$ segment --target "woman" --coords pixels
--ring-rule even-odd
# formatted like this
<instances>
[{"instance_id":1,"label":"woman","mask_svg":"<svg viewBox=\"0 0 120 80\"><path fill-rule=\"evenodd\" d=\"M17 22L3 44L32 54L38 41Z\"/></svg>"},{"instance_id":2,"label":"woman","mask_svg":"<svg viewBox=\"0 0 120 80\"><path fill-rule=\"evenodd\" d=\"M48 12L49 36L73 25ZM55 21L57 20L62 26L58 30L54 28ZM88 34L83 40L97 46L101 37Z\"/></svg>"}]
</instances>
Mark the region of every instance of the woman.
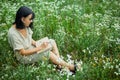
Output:
<instances>
[{"instance_id":1,"label":"woman","mask_svg":"<svg viewBox=\"0 0 120 80\"><path fill-rule=\"evenodd\" d=\"M19 62L20 60L20 62L25 64L37 62L40 60L47 59L51 60L51 62L52 62L60 67L61 66L67 67L69 70L75 72L76 70L76 66L72 64L69 64L60 58L59 52L55 41L53 39L49 39L46 37L37 41L33 40L32 37L32 33L33 33L31 29L33 26L33 20L35 16L34 12L29 8L25 6L23 6L19 8L16 14L15 22L14 22L12 26L9 30L8 35L8 40L10 45L13 49L16 57Z\"/></svg>"}]
</instances>

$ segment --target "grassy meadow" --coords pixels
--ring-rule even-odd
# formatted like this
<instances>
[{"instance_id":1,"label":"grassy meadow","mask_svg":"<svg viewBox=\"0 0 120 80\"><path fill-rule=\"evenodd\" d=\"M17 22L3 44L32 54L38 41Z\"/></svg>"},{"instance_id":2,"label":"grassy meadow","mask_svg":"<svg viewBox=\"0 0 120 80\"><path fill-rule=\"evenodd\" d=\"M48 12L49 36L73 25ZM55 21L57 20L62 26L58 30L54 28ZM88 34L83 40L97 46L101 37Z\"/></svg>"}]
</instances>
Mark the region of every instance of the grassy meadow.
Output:
<instances>
[{"instance_id":1,"label":"grassy meadow","mask_svg":"<svg viewBox=\"0 0 120 80\"><path fill-rule=\"evenodd\" d=\"M120 1L118 0L1 0L0 3L0 80L119 80L120 78ZM60 53L63 59L70 62L75 61L80 63L81 65L81 70L77 70L77 71L76 75L71 75L67 70L63 69L62 71L58 71L55 69L55 65L51 64L51 62L47 61L40 61L39 63L27 65L20 64L16 59L13 52L8 43L7 38L7 34L8 30L11 26L14 21L16 12L20 6L24 6L23 5L30 7L35 13L34 25L33 32L34 30L33 39L37 40L46 36L50 37L48 38L54 38L57 43Z\"/></svg>"}]
</instances>

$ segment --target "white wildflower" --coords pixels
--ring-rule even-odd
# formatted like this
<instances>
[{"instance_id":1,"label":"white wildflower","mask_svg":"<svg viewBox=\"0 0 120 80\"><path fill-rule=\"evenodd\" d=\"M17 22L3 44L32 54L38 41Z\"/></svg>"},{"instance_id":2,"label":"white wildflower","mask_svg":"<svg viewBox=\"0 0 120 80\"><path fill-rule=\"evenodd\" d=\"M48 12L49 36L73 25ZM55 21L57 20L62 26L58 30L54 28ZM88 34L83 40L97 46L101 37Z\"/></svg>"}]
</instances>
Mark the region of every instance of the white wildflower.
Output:
<instances>
[{"instance_id":1,"label":"white wildflower","mask_svg":"<svg viewBox=\"0 0 120 80\"><path fill-rule=\"evenodd\" d=\"M39 76L36 76L36 80L39 80Z\"/></svg>"},{"instance_id":2,"label":"white wildflower","mask_svg":"<svg viewBox=\"0 0 120 80\"><path fill-rule=\"evenodd\" d=\"M96 57L94 57L94 60L97 61L99 59Z\"/></svg>"},{"instance_id":3,"label":"white wildflower","mask_svg":"<svg viewBox=\"0 0 120 80\"><path fill-rule=\"evenodd\" d=\"M118 68L118 73L120 73L120 68Z\"/></svg>"},{"instance_id":4,"label":"white wildflower","mask_svg":"<svg viewBox=\"0 0 120 80\"><path fill-rule=\"evenodd\" d=\"M71 57L68 53L67 56L69 60Z\"/></svg>"},{"instance_id":5,"label":"white wildflower","mask_svg":"<svg viewBox=\"0 0 120 80\"><path fill-rule=\"evenodd\" d=\"M47 78L47 80L53 80L51 78Z\"/></svg>"},{"instance_id":6,"label":"white wildflower","mask_svg":"<svg viewBox=\"0 0 120 80\"><path fill-rule=\"evenodd\" d=\"M81 51L83 51L85 54L86 50L85 49Z\"/></svg>"},{"instance_id":7,"label":"white wildflower","mask_svg":"<svg viewBox=\"0 0 120 80\"><path fill-rule=\"evenodd\" d=\"M106 57L102 54L102 56L100 57L104 58Z\"/></svg>"},{"instance_id":8,"label":"white wildflower","mask_svg":"<svg viewBox=\"0 0 120 80\"><path fill-rule=\"evenodd\" d=\"M63 55L62 57L61 55L61 59L64 59Z\"/></svg>"},{"instance_id":9,"label":"white wildflower","mask_svg":"<svg viewBox=\"0 0 120 80\"><path fill-rule=\"evenodd\" d=\"M116 72L113 73L116 74L117 76L120 75Z\"/></svg>"},{"instance_id":10,"label":"white wildflower","mask_svg":"<svg viewBox=\"0 0 120 80\"><path fill-rule=\"evenodd\" d=\"M118 67L120 66L116 65L116 69L120 68Z\"/></svg>"},{"instance_id":11,"label":"white wildflower","mask_svg":"<svg viewBox=\"0 0 120 80\"><path fill-rule=\"evenodd\" d=\"M118 59L115 59L116 62L118 62Z\"/></svg>"},{"instance_id":12,"label":"white wildflower","mask_svg":"<svg viewBox=\"0 0 120 80\"><path fill-rule=\"evenodd\" d=\"M91 51L89 49L89 54L91 54Z\"/></svg>"},{"instance_id":13,"label":"white wildflower","mask_svg":"<svg viewBox=\"0 0 120 80\"><path fill-rule=\"evenodd\" d=\"M110 68L113 69L113 65L111 65Z\"/></svg>"},{"instance_id":14,"label":"white wildflower","mask_svg":"<svg viewBox=\"0 0 120 80\"><path fill-rule=\"evenodd\" d=\"M120 44L120 39L118 38L117 37L116 44Z\"/></svg>"}]
</instances>

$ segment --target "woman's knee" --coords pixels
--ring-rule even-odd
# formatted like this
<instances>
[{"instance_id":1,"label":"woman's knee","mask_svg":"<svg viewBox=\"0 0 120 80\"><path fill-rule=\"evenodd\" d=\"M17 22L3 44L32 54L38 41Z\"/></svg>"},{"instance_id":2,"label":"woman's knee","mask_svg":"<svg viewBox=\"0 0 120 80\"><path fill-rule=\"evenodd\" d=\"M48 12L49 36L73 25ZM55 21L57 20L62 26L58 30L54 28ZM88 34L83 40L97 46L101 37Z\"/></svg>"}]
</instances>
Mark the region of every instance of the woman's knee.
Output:
<instances>
[{"instance_id":1,"label":"woman's knee","mask_svg":"<svg viewBox=\"0 0 120 80\"><path fill-rule=\"evenodd\" d=\"M54 56L53 52L51 50L50 53L50 58Z\"/></svg>"}]
</instances>

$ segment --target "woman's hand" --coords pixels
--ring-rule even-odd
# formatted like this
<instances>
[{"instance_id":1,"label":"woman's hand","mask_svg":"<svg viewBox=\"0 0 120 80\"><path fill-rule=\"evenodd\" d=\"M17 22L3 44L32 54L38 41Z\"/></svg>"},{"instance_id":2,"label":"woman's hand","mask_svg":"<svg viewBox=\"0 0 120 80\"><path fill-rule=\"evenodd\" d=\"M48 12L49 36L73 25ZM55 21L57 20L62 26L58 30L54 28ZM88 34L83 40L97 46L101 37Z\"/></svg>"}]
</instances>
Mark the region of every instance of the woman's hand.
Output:
<instances>
[{"instance_id":1,"label":"woman's hand","mask_svg":"<svg viewBox=\"0 0 120 80\"><path fill-rule=\"evenodd\" d=\"M43 44L41 46L43 49L48 47L48 42L43 42Z\"/></svg>"},{"instance_id":2,"label":"woman's hand","mask_svg":"<svg viewBox=\"0 0 120 80\"><path fill-rule=\"evenodd\" d=\"M47 48L49 43L48 42L44 42L39 46L38 47L40 50L43 49Z\"/></svg>"}]
</instances>

